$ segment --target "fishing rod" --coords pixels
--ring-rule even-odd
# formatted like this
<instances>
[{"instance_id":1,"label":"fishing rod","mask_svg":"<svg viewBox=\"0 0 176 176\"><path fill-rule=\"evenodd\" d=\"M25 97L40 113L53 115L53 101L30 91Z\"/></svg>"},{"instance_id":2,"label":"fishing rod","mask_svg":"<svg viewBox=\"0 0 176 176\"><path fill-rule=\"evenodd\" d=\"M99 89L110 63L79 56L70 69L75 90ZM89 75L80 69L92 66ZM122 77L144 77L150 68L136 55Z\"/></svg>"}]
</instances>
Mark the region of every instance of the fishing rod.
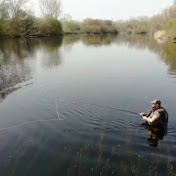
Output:
<instances>
[{"instance_id":1,"label":"fishing rod","mask_svg":"<svg viewBox=\"0 0 176 176\"><path fill-rule=\"evenodd\" d=\"M109 109L118 111L126 113L129 113L135 115L139 115L139 113L137 112L126 110L119 108L114 107L110 107L102 105L100 105L92 103L88 103L83 101L79 101L79 103L81 103L93 106L98 107ZM71 99L71 103L77 104L76 103L76 101L72 101Z\"/></svg>"},{"instance_id":2,"label":"fishing rod","mask_svg":"<svg viewBox=\"0 0 176 176\"><path fill-rule=\"evenodd\" d=\"M133 111L130 111L118 108L113 107L109 107L101 105L93 104L91 103L90 105L104 108L114 110L123 112L132 114L136 115L140 113L138 113Z\"/></svg>"}]
</instances>

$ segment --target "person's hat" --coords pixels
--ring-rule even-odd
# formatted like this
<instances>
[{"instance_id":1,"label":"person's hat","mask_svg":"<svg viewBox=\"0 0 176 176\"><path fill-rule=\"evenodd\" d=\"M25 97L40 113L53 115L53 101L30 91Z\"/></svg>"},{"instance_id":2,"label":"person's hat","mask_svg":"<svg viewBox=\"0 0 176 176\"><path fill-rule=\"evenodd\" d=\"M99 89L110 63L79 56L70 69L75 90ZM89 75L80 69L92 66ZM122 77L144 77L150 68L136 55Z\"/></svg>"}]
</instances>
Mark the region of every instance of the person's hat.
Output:
<instances>
[{"instance_id":1,"label":"person's hat","mask_svg":"<svg viewBox=\"0 0 176 176\"><path fill-rule=\"evenodd\" d=\"M154 100L150 102L153 104L159 104L160 106L161 102L161 101L157 99Z\"/></svg>"}]
</instances>

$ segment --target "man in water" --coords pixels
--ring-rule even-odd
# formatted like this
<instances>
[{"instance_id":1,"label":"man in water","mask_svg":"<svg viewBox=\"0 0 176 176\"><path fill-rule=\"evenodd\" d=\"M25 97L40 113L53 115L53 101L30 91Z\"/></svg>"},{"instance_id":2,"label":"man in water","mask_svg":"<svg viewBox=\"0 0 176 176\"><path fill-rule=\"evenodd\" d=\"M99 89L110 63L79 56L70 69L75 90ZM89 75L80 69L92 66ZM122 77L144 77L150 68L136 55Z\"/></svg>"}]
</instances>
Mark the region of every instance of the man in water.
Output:
<instances>
[{"instance_id":1,"label":"man in water","mask_svg":"<svg viewBox=\"0 0 176 176\"><path fill-rule=\"evenodd\" d=\"M154 126L162 126L166 124L167 124L168 120L168 114L166 110L161 106L161 101L157 99L156 99L151 102L152 104L152 110L148 112L150 113L140 113L140 114L144 121L146 121L147 124Z\"/></svg>"},{"instance_id":2,"label":"man in water","mask_svg":"<svg viewBox=\"0 0 176 176\"><path fill-rule=\"evenodd\" d=\"M148 138L148 142L150 146L155 147L159 146L158 145L158 141L163 139L164 136L167 135L167 131L168 115L167 111L161 106L161 101L157 99L156 99L151 102L152 104L152 110L147 113L140 113L140 114L143 118L145 122L145 123L142 124L147 130L150 135L150 138Z\"/></svg>"}]
</instances>

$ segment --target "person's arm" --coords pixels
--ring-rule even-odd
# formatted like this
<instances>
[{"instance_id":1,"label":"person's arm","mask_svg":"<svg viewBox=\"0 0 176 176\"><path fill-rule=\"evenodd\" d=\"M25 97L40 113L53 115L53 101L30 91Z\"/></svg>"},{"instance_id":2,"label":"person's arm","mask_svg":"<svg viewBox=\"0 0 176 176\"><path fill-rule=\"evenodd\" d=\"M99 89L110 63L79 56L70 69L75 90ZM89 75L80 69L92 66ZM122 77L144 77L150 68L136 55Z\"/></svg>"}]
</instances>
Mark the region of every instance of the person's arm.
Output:
<instances>
[{"instance_id":1,"label":"person's arm","mask_svg":"<svg viewBox=\"0 0 176 176\"><path fill-rule=\"evenodd\" d=\"M154 114L151 118L147 118L146 116L142 116L144 120L145 120L150 123L152 123L159 119L159 115L158 114Z\"/></svg>"}]
</instances>

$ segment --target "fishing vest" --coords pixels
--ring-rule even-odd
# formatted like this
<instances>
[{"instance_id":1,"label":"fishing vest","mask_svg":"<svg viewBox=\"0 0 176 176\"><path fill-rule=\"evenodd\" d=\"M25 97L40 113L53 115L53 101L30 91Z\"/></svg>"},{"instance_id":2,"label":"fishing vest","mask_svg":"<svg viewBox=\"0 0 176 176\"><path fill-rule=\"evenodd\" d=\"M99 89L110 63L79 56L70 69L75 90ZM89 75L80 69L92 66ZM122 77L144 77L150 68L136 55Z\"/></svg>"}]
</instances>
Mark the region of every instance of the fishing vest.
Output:
<instances>
[{"instance_id":1,"label":"fishing vest","mask_svg":"<svg viewBox=\"0 0 176 176\"><path fill-rule=\"evenodd\" d=\"M151 113L148 114L148 118L150 118L154 115L157 114L155 115L159 115L159 119L152 123L150 123L150 125L154 125L158 126L167 124L168 122L168 115L167 111L163 108L161 106L161 108L154 111L153 110L149 112Z\"/></svg>"}]
</instances>

